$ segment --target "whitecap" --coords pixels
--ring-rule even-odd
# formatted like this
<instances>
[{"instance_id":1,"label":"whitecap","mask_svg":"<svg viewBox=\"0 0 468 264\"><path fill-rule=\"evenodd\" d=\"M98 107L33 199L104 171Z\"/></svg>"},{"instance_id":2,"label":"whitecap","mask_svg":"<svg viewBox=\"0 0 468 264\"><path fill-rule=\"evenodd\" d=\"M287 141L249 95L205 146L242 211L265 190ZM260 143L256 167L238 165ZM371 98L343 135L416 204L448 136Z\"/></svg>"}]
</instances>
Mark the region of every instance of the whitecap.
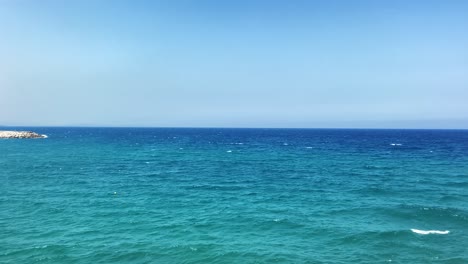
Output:
<instances>
[{"instance_id":1,"label":"whitecap","mask_svg":"<svg viewBox=\"0 0 468 264\"><path fill-rule=\"evenodd\" d=\"M314 147L306 147L306 149L312 149Z\"/></svg>"},{"instance_id":2,"label":"whitecap","mask_svg":"<svg viewBox=\"0 0 468 264\"><path fill-rule=\"evenodd\" d=\"M34 247L35 249L46 248L48 247L48 245L44 245L42 246L36 246Z\"/></svg>"},{"instance_id":3,"label":"whitecap","mask_svg":"<svg viewBox=\"0 0 468 264\"><path fill-rule=\"evenodd\" d=\"M231 151L233 150L229 150L225 152L230 153L233 152Z\"/></svg>"},{"instance_id":4,"label":"whitecap","mask_svg":"<svg viewBox=\"0 0 468 264\"><path fill-rule=\"evenodd\" d=\"M400 143L392 143L389 145L394 146L402 146L402 144Z\"/></svg>"},{"instance_id":5,"label":"whitecap","mask_svg":"<svg viewBox=\"0 0 468 264\"><path fill-rule=\"evenodd\" d=\"M423 235L432 234L447 234L451 232L447 230L444 231L434 230L425 230L411 229L412 232Z\"/></svg>"}]
</instances>

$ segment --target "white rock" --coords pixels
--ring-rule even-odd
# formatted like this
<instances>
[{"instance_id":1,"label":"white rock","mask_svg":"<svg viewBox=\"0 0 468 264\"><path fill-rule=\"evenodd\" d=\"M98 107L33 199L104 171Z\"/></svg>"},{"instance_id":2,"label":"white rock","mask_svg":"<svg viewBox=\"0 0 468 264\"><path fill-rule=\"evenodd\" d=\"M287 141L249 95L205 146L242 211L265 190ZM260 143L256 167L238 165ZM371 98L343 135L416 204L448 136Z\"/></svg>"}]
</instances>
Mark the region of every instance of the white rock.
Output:
<instances>
[{"instance_id":1,"label":"white rock","mask_svg":"<svg viewBox=\"0 0 468 264\"><path fill-rule=\"evenodd\" d=\"M0 131L0 138L47 138L47 135L42 135L34 132L28 131Z\"/></svg>"}]
</instances>

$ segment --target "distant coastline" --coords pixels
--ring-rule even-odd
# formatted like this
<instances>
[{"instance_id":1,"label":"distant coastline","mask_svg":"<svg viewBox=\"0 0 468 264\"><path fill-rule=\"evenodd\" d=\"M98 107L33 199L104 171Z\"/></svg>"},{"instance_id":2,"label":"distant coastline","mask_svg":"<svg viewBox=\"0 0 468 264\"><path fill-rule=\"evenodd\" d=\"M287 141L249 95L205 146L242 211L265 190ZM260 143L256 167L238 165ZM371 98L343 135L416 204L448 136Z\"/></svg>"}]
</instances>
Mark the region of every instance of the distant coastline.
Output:
<instances>
[{"instance_id":1,"label":"distant coastline","mask_svg":"<svg viewBox=\"0 0 468 264\"><path fill-rule=\"evenodd\" d=\"M35 132L29 131L1 131L0 129L0 138L4 138L2 139L9 138L47 138L47 135L39 134Z\"/></svg>"}]
</instances>

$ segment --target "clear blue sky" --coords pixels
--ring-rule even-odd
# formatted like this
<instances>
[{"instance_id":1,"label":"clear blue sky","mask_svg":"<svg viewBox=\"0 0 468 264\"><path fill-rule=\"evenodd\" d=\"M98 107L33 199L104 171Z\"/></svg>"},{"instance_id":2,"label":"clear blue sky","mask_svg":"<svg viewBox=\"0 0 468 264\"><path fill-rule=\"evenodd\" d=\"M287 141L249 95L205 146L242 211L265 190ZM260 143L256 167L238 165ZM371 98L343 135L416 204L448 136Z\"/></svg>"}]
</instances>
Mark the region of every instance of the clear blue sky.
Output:
<instances>
[{"instance_id":1,"label":"clear blue sky","mask_svg":"<svg viewBox=\"0 0 468 264\"><path fill-rule=\"evenodd\" d=\"M64 0L50 1L0 0L0 125L170 126L249 127L349 127L468 128L468 1L202 1L148 1Z\"/></svg>"}]
</instances>

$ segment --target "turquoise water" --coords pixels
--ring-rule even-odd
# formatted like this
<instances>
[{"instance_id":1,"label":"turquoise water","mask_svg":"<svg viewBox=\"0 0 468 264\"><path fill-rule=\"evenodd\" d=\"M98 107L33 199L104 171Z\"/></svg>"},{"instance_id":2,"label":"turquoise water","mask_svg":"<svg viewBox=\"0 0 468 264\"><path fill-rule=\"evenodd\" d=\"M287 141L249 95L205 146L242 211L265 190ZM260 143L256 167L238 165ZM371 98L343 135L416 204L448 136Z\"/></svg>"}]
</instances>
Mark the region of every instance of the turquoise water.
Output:
<instances>
[{"instance_id":1,"label":"turquoise water","mask_svg":"<svg viewBox=\"0 0 468 264\"><path fill-rule=\"evenodd\" d=\"M468 263L468 130L390 130L210 129L78 128L28 128L37 132L50 135L48 139L0 140L0 263L413 263ZM416 234L410 229L449 231L448 234Z\"/></svg>"}]
</instances>

